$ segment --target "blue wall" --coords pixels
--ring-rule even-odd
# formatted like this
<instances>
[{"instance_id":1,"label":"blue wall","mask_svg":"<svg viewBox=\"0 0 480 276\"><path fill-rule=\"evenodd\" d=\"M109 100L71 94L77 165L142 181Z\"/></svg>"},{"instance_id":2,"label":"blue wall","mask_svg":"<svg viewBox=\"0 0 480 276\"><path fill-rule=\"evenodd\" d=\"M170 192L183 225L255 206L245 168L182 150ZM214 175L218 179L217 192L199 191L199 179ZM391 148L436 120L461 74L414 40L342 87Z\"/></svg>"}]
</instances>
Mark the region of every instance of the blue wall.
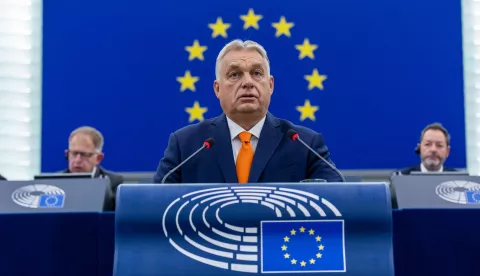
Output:
<instances>
[{"instance_id":1,"label":"blue wall","mask_svg":"<svg viewBox=\"0 0 480 276\"><path fill-rule=\"evenodd\" d=\"M170 132L190 123L185 108L197 101L207 109L206 119L222 113L212 90L215 60L219 50L232 38L253 39L264 45L269 54L276 83L270 111L275 115L312 128L324 134L336 165L342 169L369 169L398 168L413 165L418 159L413 150L422 128L431 122L440 121L452 132L452 153L446 164L456 167L466 167L462 67L461 14L459 1L418 0L388 1L377 0L365 1L350 0L258 1L231 2L206 0L194 1L119 0L115 1L56 1L44 0L43 112L42 171L55 171L67 166L63 154L70 131L81 125L92 125L102 131L106 139L104 164L108 169L120 171L154 171L161 158ZM201 78L196 84L196 92L181 92L176 77L184 75L186 69ZM314 60L307 58L300 61L294 45L302 43L305 37L318 46ZM302 105L306 99L319 106L315 122L308 120L301 122L296 106ZM243 30L243 21L238 17L250 8L262 16L259 29ZM323 89L308 90L304 75L311 74L314 67L327 76ZM195 39L208 47L204 62L197 59L190 61L184 47L191 45ZM276 37L271 23L279 21L281 15L296 25L291 30L291 37ZM206 24L215 22L217 17L233 25L227 30L228 38L214 37Z\"/></svg>"}]
</instances>

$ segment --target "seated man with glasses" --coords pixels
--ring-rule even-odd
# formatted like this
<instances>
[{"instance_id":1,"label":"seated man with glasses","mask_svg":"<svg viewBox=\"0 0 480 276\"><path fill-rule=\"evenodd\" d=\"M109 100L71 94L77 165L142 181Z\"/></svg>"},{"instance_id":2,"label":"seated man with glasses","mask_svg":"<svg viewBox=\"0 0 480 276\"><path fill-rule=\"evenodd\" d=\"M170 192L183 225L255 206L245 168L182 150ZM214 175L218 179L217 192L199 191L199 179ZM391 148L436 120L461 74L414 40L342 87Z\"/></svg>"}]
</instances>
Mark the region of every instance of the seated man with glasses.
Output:
<instances>
[{"instance_id":1,"label":"seated man with glasses","mask_svg":"<svg viewBox=\"0 0 480 276\"><path fill-rule=\"evenodd\" d=\"M95 178L96 177L108 178L110 181L111 197L107 203L107 211L115 211L115 199L117 188L124 181L122 176L108 171L103 168L99 165L104 158L104 154L102 151L104 143L103 135L97 130L94 128L85 126L76 129L70 134L69 141L69 148L65 152L69 168L63 171L65 173L93 173Z\"/></svg>"}]
</instances>

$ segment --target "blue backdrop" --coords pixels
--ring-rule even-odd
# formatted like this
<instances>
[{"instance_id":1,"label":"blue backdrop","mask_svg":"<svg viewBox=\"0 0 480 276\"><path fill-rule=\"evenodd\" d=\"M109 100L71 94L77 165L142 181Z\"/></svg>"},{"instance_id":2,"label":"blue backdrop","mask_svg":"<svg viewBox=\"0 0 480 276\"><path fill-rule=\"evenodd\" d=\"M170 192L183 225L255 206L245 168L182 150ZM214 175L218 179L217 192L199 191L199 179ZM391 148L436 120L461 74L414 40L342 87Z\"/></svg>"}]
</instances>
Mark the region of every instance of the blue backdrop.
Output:
<instances>
[{"instance_id":1,"label":"blue backdrop","mask_svg":"<svg viewBox=\"0 0 480 276\"><path fill-rule=\"evenodd\" d=\"M179 128L199 120L189 121L190 116L185 110L197 102L201 108L209 108L202 116L209 119L222 113L212 88L215 60L220 49L233 38L252 39L264 45L269 55L276 84L270 111L275 115L312 128L324 135L335 162L340 169L369 169L398 168L412 165L419 160L413 151L422 127L436 121L442 122L452 134L452 153L446 164L456 167L466 167L460 1L410 0L391 2L378 0L362 1L355 0L247 1L240 2L177 0L57 1L44 0L43 62L42 171L55 171L67 166L63 156L69 134L74 128L84 125L96 126L105 136L105 167L119 171L154 171L163 154L169 134ZM195 92L188 89L182 92L178 77L184 77L187 70L198 79L194 84ZM289 29L290 36L283 34L277 37L273 24L283 17L294 26ZM302 45L305 39L317 46L312 58L299 56L300 52L294 45ZM202 58L189 59L189 53L185 47L193 45L195 40L206 48ZM318 108L313 117L302 120L297 107L305 105L306 100ZM249 9L261 17L257 26L245 29L241 15L247 15ZM221 34L215 37L209 25L216 23L218 18L230 25L224 38ZM314 69L327 78L309 90L305 75L313 75Z\"/></svg>"}]
</instances>

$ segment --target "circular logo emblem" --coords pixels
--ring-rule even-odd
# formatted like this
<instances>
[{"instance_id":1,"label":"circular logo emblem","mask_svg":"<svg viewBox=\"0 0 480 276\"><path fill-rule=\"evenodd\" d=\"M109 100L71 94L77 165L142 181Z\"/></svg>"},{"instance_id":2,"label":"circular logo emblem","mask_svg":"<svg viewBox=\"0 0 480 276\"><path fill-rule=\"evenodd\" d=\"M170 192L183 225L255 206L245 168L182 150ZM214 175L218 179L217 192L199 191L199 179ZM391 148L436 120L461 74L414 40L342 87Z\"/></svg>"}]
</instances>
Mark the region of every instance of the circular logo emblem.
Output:
<instances>
[{"instance_id":1,"label":"circular logo emblem","mask_svg":"<svg viewBox=\"0 0 480 276\"><path fill-rule=\"evenodd\" d=\"M480 184L474 182L463 180L454 180L452 181L447 181L440 184L436 187L436 194L441 198L449 202L460 204L476 204L480 203Z\"/></svg>"},{"instance_id":2,"label":"circular logo emblem","mask_svg":"<svg viewBox=\"0 0 480 276\"><path fill-rule=\"evenodd\" d=\"M53 185L37 184L32 185L24 186L15 190L12 194L12 198L13 202L21 206L29 208L36 208L63 207L63 203L65 192L61 189Z\"/></svg>"},{"instance_id":3,"label":"circular logo emblem","mask_svg":"<svg viewBox=\"0 0 480 276\"><path fill-rule=\"evenodd\" d=\"M286 248L303 237L307 237L300 243L312 244L317 250L312 258L319 258L323 255L324 246L323 241L333 237L340 242L343 238L343 222L341 213L334 204L316 194L301 190L275 187L239 186L204 189L185 194L171 202L164 213L162 221L164 233L173 247L186 256L199 262L228 270L250 273L257 273L261 270L257 260L265 260L263 248L273 248L273 244L283 251L281 256L290 256L291 252ZM248 214L250 222L256 220L253 224L245 225L243 220ZM277 271L272 267L267 268L267 264L263 263L266 271ZM274 238L267 241L265 237L267 232ZM271 219L265 220L260 218L268 214ZM325 220L329 215L337 218ZM234 214L243 214L233 219ZM256 211L263 215L256 216ZM289 220L284 218L295 218L295 220ZM167 218L172 221L167 224ZM286 260L290 266L290 260Z\"/></svg>"}]
</instances>

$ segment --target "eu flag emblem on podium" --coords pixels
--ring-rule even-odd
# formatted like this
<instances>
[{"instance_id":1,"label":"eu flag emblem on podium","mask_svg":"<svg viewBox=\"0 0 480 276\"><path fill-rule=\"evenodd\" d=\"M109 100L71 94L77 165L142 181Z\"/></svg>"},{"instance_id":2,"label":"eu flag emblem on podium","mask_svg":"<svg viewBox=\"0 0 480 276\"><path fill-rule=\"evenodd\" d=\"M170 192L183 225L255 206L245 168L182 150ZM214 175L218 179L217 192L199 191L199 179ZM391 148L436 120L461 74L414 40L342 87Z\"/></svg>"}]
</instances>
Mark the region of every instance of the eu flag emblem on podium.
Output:
<instances>
[{"instance_id":1,"label":"eu flag emblem on podium","mask_svg":"<svg viewBox=\"0 0 480 276\"><path fill-rule=\"evenodd\" d=\"M466 200L468 204L480 204L480 191L465 191Z\"/></svg>"},{"instance_id":2,"label":"eu flag emblem on podium","mask_svg":"<svg viewBox=\"0 0 480 276\"><path fill-rule=\"evenodd\" d=\"M43 195L41 195L39 201L39 208L63 208L64 202L64 195L52 194L49 195L45 194Z\"/></svg>"},{"instance_id":3,"label":"eu flag emblem on podium","mask_svg":"<svg viewBox=\"0 0 480 276\"><path fill-rule=\"evenodd\" d=\"M262 252L262 273L315 272L346 272L344 233L344 220L314 220L312 221L262 221L261 226Z\"/></svg>"}]
</instances>

